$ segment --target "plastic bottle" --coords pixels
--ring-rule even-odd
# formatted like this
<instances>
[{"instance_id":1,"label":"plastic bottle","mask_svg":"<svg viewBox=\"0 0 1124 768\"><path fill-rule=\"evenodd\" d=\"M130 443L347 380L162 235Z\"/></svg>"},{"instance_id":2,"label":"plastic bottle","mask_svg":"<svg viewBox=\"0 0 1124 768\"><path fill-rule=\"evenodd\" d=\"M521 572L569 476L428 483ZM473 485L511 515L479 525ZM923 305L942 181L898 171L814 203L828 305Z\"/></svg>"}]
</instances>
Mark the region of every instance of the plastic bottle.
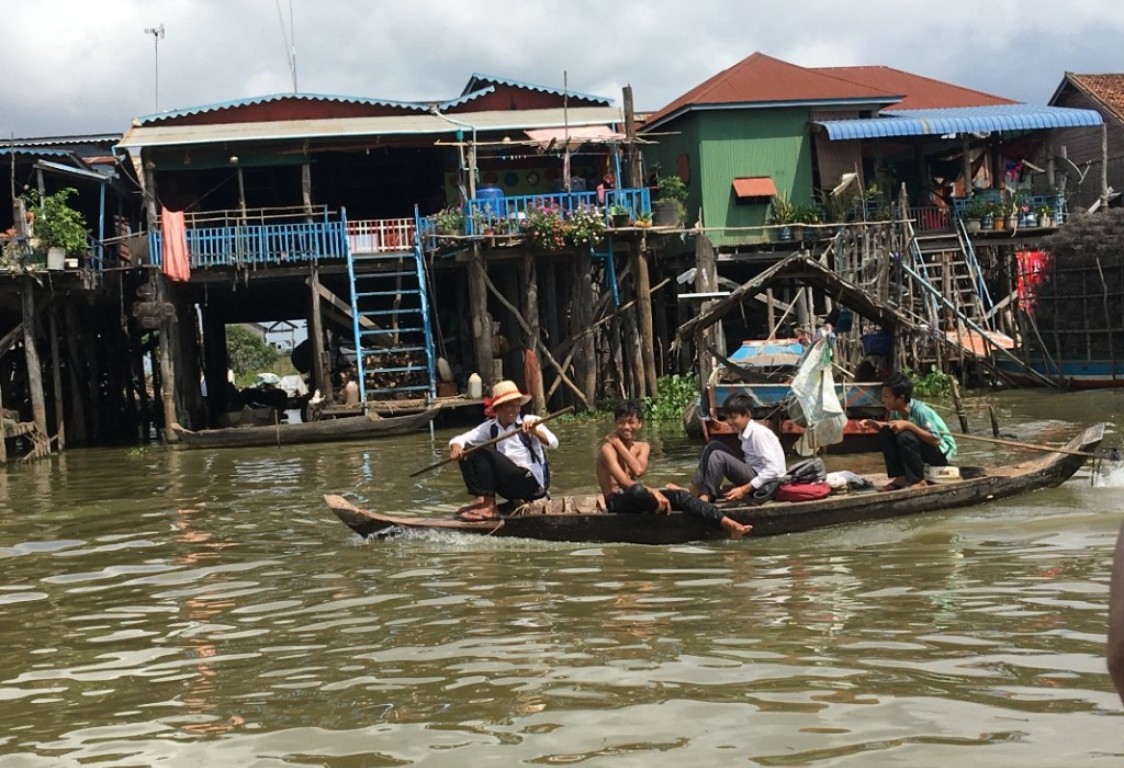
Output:
<instances>
[{"instance_id":1,"label":"plastic bottle","mask_svg":"<svg viewBox=\"0 0 1124 768\"><path fill-rule=\"evenodd\" d=\"M478 373L474 372L469 376L467 386L467 394L470 399L481 399L483 394L483 385L482 380Z\"/></svg>"}]
</instances>

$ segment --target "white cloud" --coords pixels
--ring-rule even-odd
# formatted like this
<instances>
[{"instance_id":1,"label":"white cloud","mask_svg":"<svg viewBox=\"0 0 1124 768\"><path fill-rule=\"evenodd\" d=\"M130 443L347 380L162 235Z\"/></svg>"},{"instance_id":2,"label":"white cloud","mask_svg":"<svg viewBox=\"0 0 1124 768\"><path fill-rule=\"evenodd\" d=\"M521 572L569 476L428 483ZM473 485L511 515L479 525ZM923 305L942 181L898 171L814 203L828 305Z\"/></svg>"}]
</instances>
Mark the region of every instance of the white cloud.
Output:
<instances>
[{"instance_id":1,"label":"white cloud","mask_svg":"<svg viewBox=\"0 0 1124 768\"><path fill-rule=\"evenodd\" d=\"M623 84L633 84L638 109L657 109L706 78L757 50L806 66L881 64L1015 98L1044 103L1066 70L1084 72L1124 71L1118 52L1124 25L1124 3L1095 0L1060 8L1047 0L948 0L939 4L882 0L845 3L827 0L736 2L732 0L623 0L614 4L584 0L547 4L508 0L415 0L391 3L368 0L293 0L299 81L302 91L406 100L448 98L458 93L474 70L559 87L566 71L572 88L618 98ZM0 48L0 134L21 136L125 130L132 117L153 112L154 40L142 30L164 23L167 36L159 42L159 100L162 109L182 108L292 89L277 5L288 19L289 0L40 0L5 14L5 43Z\"/></svg>"}]
</instances>

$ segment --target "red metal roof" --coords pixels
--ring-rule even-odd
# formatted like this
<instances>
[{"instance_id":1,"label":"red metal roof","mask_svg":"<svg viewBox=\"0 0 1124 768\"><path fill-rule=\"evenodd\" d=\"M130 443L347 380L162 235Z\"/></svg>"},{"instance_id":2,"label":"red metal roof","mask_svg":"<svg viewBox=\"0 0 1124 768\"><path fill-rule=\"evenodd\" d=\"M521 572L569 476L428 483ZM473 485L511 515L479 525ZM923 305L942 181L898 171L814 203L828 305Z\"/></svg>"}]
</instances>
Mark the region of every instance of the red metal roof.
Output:
<instances>
[{"instance_id":1,"label":"red metal roof","mask_svg":"<svg viewBox=\"0 0 1124 768\"><path fill-rule=\"evenodd\" d=\"M1079 88L1101 103L1119 119L1124 120L1124 74L1084 74L1066 73L1066 78Z\"/></svg>"},{"instance_id":2,"label":"red metal roof","mask_svg":"<svg viewBox=\"0 0 1124 768\"><path fill-rule=\"evenodd\" d=\"M775 184L771 177L741 177L734 179L732 184L735 196L739 198L754 197L771 197L777 194Z\"/></svg>"},{"instance_id":3,"label":"red metal roof","mask_svg":"<svg viewBox=\"0 0 1124 768\"><path fill-rule=\"evenodd\" d=\"M813 68L813 71L851 81L875 89L900 94L905 98L893 105L892 109L930 109L987 106L1018 103L1012 100L885 66L855 66L851 67L827 67Z\"/></svg>"},{"instance_id":4,"label":"red metal roof","mask_svg":"<svg viewBox=\"0 0 1124 768\"><path fill-rule=\"evenodd\" d=\"M703 82L660 110L648 120L646 126L650 128L683 111L696 106L754 104L777 102L828 102L837 100L866 101L877 103L892 103L902 95L788 63L756 51L743 60Z\"/></svg>"}]
</instances>

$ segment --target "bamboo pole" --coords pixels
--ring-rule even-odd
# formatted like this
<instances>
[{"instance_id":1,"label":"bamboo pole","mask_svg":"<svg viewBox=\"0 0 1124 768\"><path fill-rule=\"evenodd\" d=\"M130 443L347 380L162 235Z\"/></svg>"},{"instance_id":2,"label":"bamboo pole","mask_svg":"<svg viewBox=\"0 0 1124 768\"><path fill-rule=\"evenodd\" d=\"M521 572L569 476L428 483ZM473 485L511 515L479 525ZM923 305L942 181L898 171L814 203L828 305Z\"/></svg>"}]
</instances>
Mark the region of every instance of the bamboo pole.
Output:
<instances>
[{"instance_id":1,"label":"bamboo pole","mask_svg":"<svg viewBox=\"0 0 1124 768\"><path fill-rule=\"evenodd\" d=\"M60 352L57 311L53 304L49 310L49 322L50 344L52 363L52 381L55 405L56 432L59 452L64 451L66 446L65 413L61 371Z\"/></svg>"},{"instance_id":2,"label":"bamboo pole","mask_svg":"<svg viewBox=\"0 0 1124 768\"><path fill-rule=\"evenodd\" d=\"M1092 458L1096 458L1098 454L1066 448L1006 439L990 438L978 435L947 433L934 433L938 435L949 435L957 439L963 438L987 443L1050 453L1058 453Z\"/></svg>"},{"instance_id":3,"label":"bamboo pole","mask_svg":"<svg viewBox=\"0 0 1124 768\"><path fill-rule=\"evenodd\" d=\"M24 337L24 347L33 420L41 435L48 437L41 364L36 337L37 326L35 312L34 282L30 277L23 281L22 292L22 302Z\"/></svg>"}]
</instances>

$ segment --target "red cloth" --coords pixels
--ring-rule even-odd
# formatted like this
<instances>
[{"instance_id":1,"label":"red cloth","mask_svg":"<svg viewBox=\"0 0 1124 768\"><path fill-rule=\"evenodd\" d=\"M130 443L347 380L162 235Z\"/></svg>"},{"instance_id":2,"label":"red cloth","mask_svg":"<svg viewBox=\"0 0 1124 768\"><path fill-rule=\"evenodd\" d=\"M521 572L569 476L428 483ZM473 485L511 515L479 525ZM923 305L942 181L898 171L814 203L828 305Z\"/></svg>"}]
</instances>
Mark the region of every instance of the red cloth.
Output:
<instances>
[{"instance_id":1,"label":"red cloth","mask_svg":"<svg viewBox=\"0 0 1124 768\"><path fill-rule=\"evenodd\" d=\"M190 281L190 265L186 237L185 219L183 211L171 211L162 207L161 212L162 244L162 266L164 274L171 280L182 281Z\"/></svg>"},{"instance_id":2,"label":"red cloth","mask_svg":"<svg viewBox=\"0 0 1124 768\"><path fill-rule=\"evenodd\" d=\"M1017 296L1023 308L1029 312L1033 313L1036 303L1036 290L1043 277L1042 273L1051 267L1052 258L1049 252L1039 250L1037 251L1022 251L1016 252L1016 260L1018 271L1016 282Z\"/></svg>"}]
</instances>

